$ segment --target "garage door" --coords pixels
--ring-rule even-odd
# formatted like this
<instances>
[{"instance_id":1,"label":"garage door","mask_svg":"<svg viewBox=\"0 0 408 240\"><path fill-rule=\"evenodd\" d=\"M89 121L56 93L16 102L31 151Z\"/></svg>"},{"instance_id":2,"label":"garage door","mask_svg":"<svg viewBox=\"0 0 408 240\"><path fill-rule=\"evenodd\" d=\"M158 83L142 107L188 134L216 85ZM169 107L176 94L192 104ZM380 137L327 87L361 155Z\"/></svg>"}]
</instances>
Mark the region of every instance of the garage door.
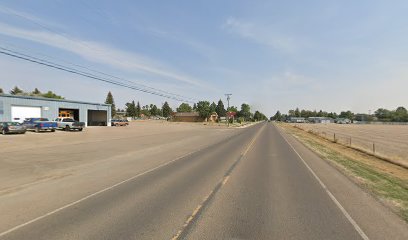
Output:
<instances>
[{"instance_id":1,"label":"garage door","mask_svg":"<svg viewBox=\"0 0 408 240\"><path fill-rule=\"evenodd\" d=\"M41 107L36 107L18 106L12 106L11 109L12 122L18 122L22 123L23 122L25 118L40 118L41 116Z\"/></svg>"}]
</instances>

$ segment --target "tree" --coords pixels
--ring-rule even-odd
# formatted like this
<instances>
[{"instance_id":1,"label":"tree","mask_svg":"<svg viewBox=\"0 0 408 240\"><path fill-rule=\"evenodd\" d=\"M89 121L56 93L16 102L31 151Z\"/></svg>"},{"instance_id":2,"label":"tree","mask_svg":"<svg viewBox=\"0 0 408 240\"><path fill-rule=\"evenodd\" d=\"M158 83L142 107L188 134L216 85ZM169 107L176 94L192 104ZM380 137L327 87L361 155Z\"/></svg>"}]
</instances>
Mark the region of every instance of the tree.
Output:
<instances>
[{"instance_id":1,"label":"tree","mask_svg":"<svg viewBox=\"0 0 408 240\"><path fill-rule=\"evenodd\" d=\"M163 104L163 117L170 117L173 111L169 105L167 101Z\"/></svg>"},{"instance_id":2,"label":"tree","mask_svg":"<svg viewBox=\"0 0 408 240\"><path fill-rule=\"evenodd\" d=\"M296 108L296 110L294 112L295 117L301 117L301 113L299 109L300 108Z\"/></svg>"},{"instance_id":3,"label":"tree","mask_svg":"<svg viewBox=\"0 0 408 240\"><path fill-rule=\"evenodd\" d=\"M15 95L20 95L24 93L25 92L17 87L19 86L15 86L10 92L10 94Z\"/></svg>"},{"instance_id":4,"label":"tree","mask_svg":"<svg viewBox=\"0 0 408 240\"><path fill-rule=\"evenodd\" d=\"M344 118L352 120L354 119L354 114L350 111L342 111L339 116L339 118Z\"/></svg>"},{"instance_id":5,"label":"tree","mask_svg":"<svg viewBox=\"0 0 408 240\"><path fill-rule=\"evenodd\" d=\"M32 93L32 94L37 95L41 95L41 93L38 88L35 88L33 92Z\"/></svg>"},{"instance_id":6,"label":"tree","mask_svg":"<svg viewBox=\"0 0 408 240\"><path fill-rule=\"evenodd\" d=\"M218 102L216 109L216 111L219 117L225 117L226 115L226 111L223 103L221 99Z\"/></svg>"},{"instance_id":7,"label":"tree","mask_svg":"<svg viewBox=\"0 0 408 240\"><path fill-rule=\"evenodd\" d=\"M0 88L0 94L3 94L4 92L2 88Z\"/></svg>"},{"instance_id":8,"label":"tree","mask_svg":"<svg viewBox=\"0 0 408 240\"><path fill-rule=\"evenodd\" d=\"M192 112L193 109L192 108L188 103L181 103L179 107L175 110L178 112Z\"/></svg>"},{"instance_id":9,"label":"tree","mask_svg":"<svg viewBox=\"0 0 408 240\"><path fill-rule=\"evenodd\" d=\"M238 108L234 106L230 106L227 110L229 112L233 112L238 113Z\"/></svg>"},{"instance_id":10,"label":"tree","mask_svg":"<svg viewBox=\"0 0 408 240\"><path fill-rule=\"evenodd\" d=\"M376 112L375 110L375 116L379 119L377 120L384 121L391 121L392 114L391 111L388 110L383 108L379 108Z\"/></svg>"},{"instance_id":11,"label":"tree","mask_svg":"<svg viewBox=\"0 0 408 240\"><path fill-rule=\"evenodd\" d=\"M402 107L398 107L395 111L395 113L393 110L393 114L392 121L399 122L404 122L408 121L408 112L406 108Z\"/></svg>"},{"instance_id":12,"label":"tree","mask_svg":"<svg viewBox=\"0 0 408 240\"><path fill-rule=\"evenodd\" d=\"M253 119L255 121L263 121L267 120L267 117L262 113L258 111L255 111Z\"/></svg>"},{"instance_id":13,"label":"tree","mask_svg":"<svg viewBox=\"0 0 408 240\"><path fill-rule=\"evenodd\" d=\"M206 119L211 115L210 104L208 101L199 101L197 104L197 110L200 116L201 117L205 119Z\"/></svg>"},{"instance_id":14,"label":"tree","mask_svg":"<svg viewBox=\"0 0 408 240\"><path fill-rule=\"evenodd\" d=\"M139 101L138 101L135 109L136 117L140 117L141 115L141 107Z\"/></svg>"},{"instance_id":15,"label":"tree","mask_svg":"<svg viewBox=\"0 0 408 240\"><path fill-rule=\"evenodd\" d=\"M158 114L158 109L156 105L152 104L150 106L150 112L151 116L157 116Z\"/></svg>"},{"instance_id":16,"label":"tree","mask_svg":"<svg viewBox=\"0 0 408 240\"><path fill-rule=\"evenodd\" d=\"M239 116L244 118L245 121L249 121L251 117L250 106L247 104L244 103L241 105L241 109L239 113Z\"/></svg>"},{"instance_id":17,"label":"tree","mask_svg":"<svg viewBox=\"0 0 408 240\"><path fill-rule=\"evenodd\" d=\"M261 113L259 111L255 111L254 116L254 120L256 121L260 121L262 117L261 118Z\"/></svg>"},{"instance_id":18,"label":"tree","mask_svg":"<svg viewBox=\"0 0 408 240\"><path fill-rule=\"evenodd\" d=\"M63 99L65 98L61 96L54 93L55 92L49 91L46 93L41 94L41 96L47 98L59 99Z\"/></svg>"},{"instance_id":19,"label":"tree","mask_svg":"<svg viewBox=\"0 0 408 240\"><path fill-rule=\"evenodd\" d=\"M136 111L136 106L134 100L130 103L126 103L126 115L130 117L135 118L137 116Z\"/></svg>"},{"instance_id":20,"label":"tree","mask_svg":"<svg viewBox=\"0 0 408 240\"><path fill-rule=\"evenodd\" d=\"M116 108L113 96L111 92L109 91L106 98L105 103L106 104L111 104L111 117L114 117L116 114ZM36 90L38 90L37 88Z\"/></svg>"},{"instance_id":21,"label":"tree","mask_svg":"<svg viewBox=\"0 0 408 240\"><path fill-rule=\"evenodd\" d=\"M193 105L193 110L196 111L197 111L197 104L195 102Z\"/></svg>"},{"instance_id":22,"label":"tree","mask_svg":"<svg viewBox=\"0 0 408 240\"><path fill-rule=\"evenodd\" d=\"M210 106L210 112L211 114L215 112L216 112L217 105L213 102L212 103Z\"/></svg>"},{"instance_id":23,"label":"tree","mask_svg":"<svg viewBox=\"0 0 408 240\"><path fill-rule=\"evenodd\" d=\"M273 115L272 120L279 121L283 120L282 119L282 115L279 110L278 110L274 116Z\"/></svg>"}]
</instances>

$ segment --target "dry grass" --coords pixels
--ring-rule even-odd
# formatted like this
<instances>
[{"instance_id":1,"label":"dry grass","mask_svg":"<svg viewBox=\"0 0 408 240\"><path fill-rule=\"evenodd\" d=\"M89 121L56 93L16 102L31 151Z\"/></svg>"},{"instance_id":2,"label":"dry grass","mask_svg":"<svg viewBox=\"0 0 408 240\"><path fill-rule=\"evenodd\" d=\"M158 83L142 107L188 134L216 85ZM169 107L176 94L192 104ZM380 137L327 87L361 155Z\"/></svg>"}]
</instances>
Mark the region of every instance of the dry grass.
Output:
<instances>
[{"instance_id":1,"label":"dry grass","mask_svg":"<svg viewBox=\"0 0 408 240\"><path fill-rule=\"evenodd\" d=\"M384 203L389 206L405 220L408 222L408 171L407 169L383 160L379 158L334 142L295 127L289 124L278 124L283 128L324 159L328 160L350 177L358 184L370 192Z\"/></svg>"},{"instance_id":2,"label":"dry grass","mask_svg":"<svg viewBox=\"0 0 408 240\"><path fill-rule=\"evenodd\" d=\"M351 124L347 125L333 124L293 124L306 131L311 132L344 145L352 147L375 155L391 161L397 164L408 167L408 125L365 125ZM334 141L334 134L336 135L336 139Z\"/></svg>"}]
</instances>

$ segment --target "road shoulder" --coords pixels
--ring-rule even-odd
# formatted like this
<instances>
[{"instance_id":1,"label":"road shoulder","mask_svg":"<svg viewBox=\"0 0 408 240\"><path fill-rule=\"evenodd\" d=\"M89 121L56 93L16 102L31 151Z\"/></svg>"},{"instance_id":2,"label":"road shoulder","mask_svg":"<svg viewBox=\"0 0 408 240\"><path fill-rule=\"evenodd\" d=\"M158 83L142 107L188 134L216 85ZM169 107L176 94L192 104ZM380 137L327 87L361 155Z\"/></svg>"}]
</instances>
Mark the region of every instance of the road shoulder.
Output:
<instances>
[{"instance_id":1,"label":"road shoulder","mask_svg":"<svg viewBox=\"0 0 408 240\"><path fill-rule=\"evenodd\" d=\"M278 128L282 135L283 135L310 167L324 183L330 191L368 236L371 239L408 239L408 227L405 222L376 199L366 192L333 166L313 152L291 135L283 131L279 126Z\"/></svg>"}]
</instances>

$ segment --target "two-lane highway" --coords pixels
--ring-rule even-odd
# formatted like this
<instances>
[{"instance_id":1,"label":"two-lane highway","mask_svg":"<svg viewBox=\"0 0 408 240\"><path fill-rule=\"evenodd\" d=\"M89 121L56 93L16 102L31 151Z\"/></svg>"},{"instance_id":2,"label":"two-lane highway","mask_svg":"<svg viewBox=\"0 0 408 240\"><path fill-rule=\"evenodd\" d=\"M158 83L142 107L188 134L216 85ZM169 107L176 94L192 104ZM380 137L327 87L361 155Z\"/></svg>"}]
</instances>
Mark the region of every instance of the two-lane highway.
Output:
<instances>
[{"instance_id":1,"label":"two-lane highway","mask_svg":"<svg viewBox=\"0 0 408 240\"><path fill-rule=\"evenodd\" d=\"M77 200L46 212L29 221L23 222L0 233L0 239L351 239L381 239L381 234L378 235L365 226L370 219L379 218L379 215L366 216L362 213L350 212L343 202L339 201L313 170L273 124L262 123L241 131L223 141L191 154L162 164L95 192L90 193ZM394 234L391 239L405 239L408 230L392 213L388 219L395 222ZM326 171L332 171L333 175L339 174L334 168L328 167Z\"/></svg>"}]
</instances>

